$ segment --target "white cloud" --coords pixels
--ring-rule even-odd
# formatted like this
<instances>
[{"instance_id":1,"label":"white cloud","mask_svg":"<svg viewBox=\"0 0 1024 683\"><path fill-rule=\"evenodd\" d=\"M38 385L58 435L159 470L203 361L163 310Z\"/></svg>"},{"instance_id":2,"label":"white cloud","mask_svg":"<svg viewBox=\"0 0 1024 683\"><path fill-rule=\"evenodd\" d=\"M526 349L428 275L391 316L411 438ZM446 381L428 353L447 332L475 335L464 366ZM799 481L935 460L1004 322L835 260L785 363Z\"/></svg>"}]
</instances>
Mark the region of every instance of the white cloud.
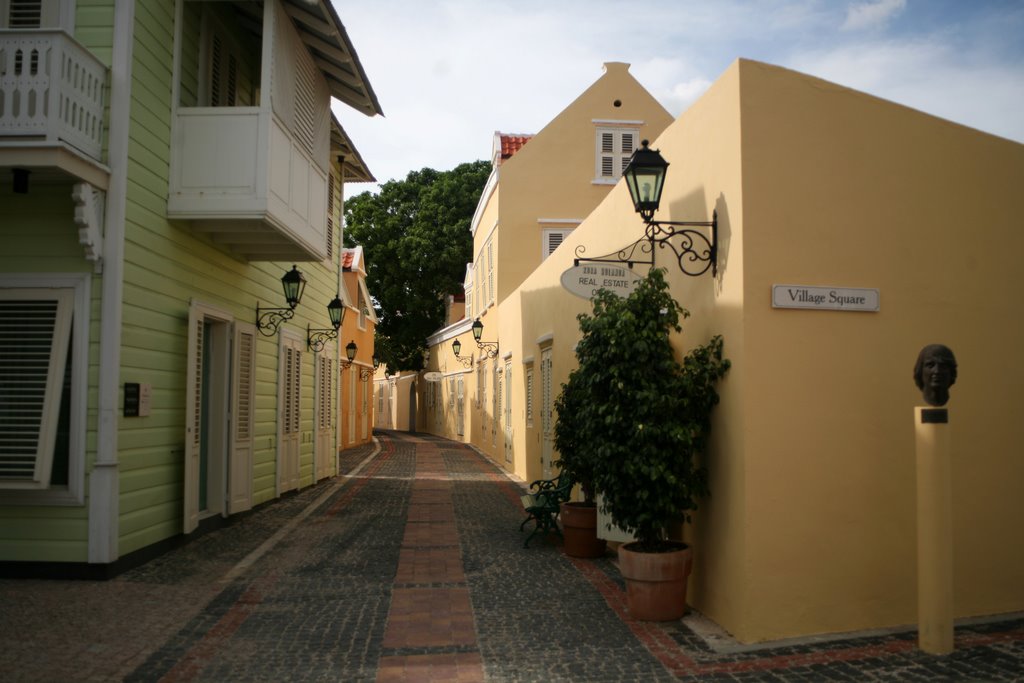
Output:
<instances>
[{"instance_id":1,"label":"white cloud","mask_svg":"<svg viewBox=\"0 0 1024 683\"><path fill-rule=\"evenodd\" d=\"M842 30L860 30L879 27L885 25L891 17L905 9L907 0L876 0L872 2L863 2L851 4L848 8L845 21L842 26Z\"/></svg>"}]
</instances>

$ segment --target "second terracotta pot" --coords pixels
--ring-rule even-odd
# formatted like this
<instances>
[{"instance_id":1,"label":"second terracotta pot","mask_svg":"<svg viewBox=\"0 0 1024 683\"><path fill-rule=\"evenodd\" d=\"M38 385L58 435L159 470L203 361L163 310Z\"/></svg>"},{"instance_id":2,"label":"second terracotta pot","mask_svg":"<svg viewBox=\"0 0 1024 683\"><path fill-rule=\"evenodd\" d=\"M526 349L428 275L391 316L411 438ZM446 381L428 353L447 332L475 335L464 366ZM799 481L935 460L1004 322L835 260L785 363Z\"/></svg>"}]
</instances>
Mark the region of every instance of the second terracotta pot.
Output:
<instances>
[{"instance_id":1,"label":"second terracotta pot","mask_svg":"<svg viewBox=\"0 0 1024 683\"><path fill-rule=\"evenodd\" d=\"M581 502L569 502L560 504L560 518L562 526L564 539L564 550L570 557L587 558L593 558L603 556L606 550L606 541L597 537L597 508L595 504L589 504Z\"/></svg>"}]
</instances>

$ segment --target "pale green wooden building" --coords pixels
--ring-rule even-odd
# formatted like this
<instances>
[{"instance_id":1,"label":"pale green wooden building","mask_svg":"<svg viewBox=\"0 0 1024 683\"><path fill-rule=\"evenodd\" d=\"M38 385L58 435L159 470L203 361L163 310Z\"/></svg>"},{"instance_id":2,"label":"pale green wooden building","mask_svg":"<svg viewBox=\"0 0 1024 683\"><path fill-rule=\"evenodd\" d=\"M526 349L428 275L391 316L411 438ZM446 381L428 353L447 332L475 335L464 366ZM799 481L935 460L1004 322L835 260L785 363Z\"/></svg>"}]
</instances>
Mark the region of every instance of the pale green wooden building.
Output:
<instances>
[{"instance_id":1,"label":"pale green wooden building","mask_svg":"<svg viewBox=\"0 0 1024 683\"><path fill-rule=\"evenodd\" d=\"M144 560L192 532L337 472L340 344L331 339L319 350L310 346L308 329L332 329L326 305L339 295L346 311L356 307L343 286L340 253L344 183L374 180L330 108L335 101L342 117L383 113L331 0L253 0L236 2L181 0L0 0L0 332L0 569L9 573L105 576ZM304 276L304 291L294 309L286 303L281 278L294 267Z\"/></svg>"}]
</instances>

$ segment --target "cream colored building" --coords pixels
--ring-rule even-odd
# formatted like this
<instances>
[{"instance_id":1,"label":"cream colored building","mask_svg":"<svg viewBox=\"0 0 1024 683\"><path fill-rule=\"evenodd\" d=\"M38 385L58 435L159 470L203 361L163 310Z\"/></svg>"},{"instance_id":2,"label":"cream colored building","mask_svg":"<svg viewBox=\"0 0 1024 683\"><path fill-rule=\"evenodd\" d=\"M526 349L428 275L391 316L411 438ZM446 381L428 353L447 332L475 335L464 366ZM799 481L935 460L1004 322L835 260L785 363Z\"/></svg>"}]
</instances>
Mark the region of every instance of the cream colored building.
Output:
<instances>
[{"instance_id":1,"label":"cream colored building","mask_svg":"<svg viewBox=\"0 0 1024 683\"><path fill-rule=\"evenodd\" d=\"M504 341L484 349L478 348L469 330L475 318L484 325L483 342L498 342L502 302L545 260L566 250L558 248L615 186L632 153L642 139L655 137L671 123L671 115L631 76L627 63L606 63L603 75L536 135L495 133L492 152L492 171L472 222L474 260L466 268L464 317L455 305L448 325L430 337L428 372L441 374L418 382L417 426L421 430L472 443L505 468L521 474L527 471L525 452L535 444L528 444L522 382L541 383L540 372L524 367L522 356L511 357ZM461 360L453 354L451 345L457 338L462 345Z\"/></svg>"},{"instance_id":2,"label":"cream colored building","mask_svg":"<svg viewBox=\"0 0 1024 683\"><path fill-rule=\"evenodd\" d=\"M718 276L688 277L659 254L658 266L667 268L674 295L692 313L676 343L678 355L720 333L733 366L723 383L707 460L711 492L686 532L696 551L690 603L744 642L913 624L916 618L914 406L924 403L911 377L916 354L926 343L944 343L955 351L961 369L949 405L953 435L953 543L956 617L1024 611L1024 553L1018 513L1024 494L1024 436L1018 426L1024 370L1015 360L1024 338L1019 292L1024 291L1024 273L1017 262L1024 245L1019 216L1024 215L1024 146L821 80L765 64L740 59L653 144L671 165L657 219L706 221L719 214ZM612 253L642 236L642 224L623 183L501 304L501 323L489 329L517 372L511 391L516 473L528 480L541 475L540 418L550 397L531 396L523 378L538 362L550 364L553 388L561 384L575 364L576 314L590 309L588 302L561 289L560 278L581 246L591 255ZM779 287L863 288L879 296L878 311L799 309L773 305L773 288Z\"/></svg>"}]
</instances>

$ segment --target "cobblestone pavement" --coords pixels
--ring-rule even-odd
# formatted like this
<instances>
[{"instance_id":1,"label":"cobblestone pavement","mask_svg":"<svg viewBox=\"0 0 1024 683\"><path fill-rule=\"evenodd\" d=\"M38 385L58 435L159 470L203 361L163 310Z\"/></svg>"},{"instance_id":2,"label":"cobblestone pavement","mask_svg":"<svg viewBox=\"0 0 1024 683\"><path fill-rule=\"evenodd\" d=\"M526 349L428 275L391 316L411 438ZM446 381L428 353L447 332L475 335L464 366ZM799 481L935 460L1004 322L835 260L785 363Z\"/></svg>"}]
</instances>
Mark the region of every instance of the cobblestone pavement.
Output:
<instances>
[{"instance_id":1,"label":"cobblestone pavement","mask_svg":"<svg viewBox=\"0 0 1024 683\"><path fill-rule=\"evenodd\" d=\"M578 561L565 556L557 543L535 542L522 549L520 486L467 446L431 437L389 432L378 434L379 450L368 447L342 452L344 475L265 506L108 582L0 580L0 680L54 683L92 681L794 681L1024 681L1024 618L957 628L955 653L944 658L919 652L914 631L742 652L714 648L692 628L692 617L666 624L636 623L625 611L622 581L612 557Z\"/></svg>"}]
</instances>

